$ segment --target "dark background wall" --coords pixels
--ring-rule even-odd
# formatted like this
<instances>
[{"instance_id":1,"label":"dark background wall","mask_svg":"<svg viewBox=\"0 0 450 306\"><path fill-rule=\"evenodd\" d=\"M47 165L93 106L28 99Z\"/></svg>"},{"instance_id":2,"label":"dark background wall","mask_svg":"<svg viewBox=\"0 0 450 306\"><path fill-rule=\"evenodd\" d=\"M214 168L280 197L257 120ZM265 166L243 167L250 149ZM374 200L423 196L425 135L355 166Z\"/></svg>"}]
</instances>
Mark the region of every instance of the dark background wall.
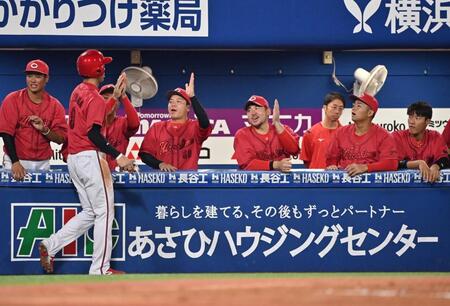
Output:
<instances>
[{"instance_id":1,"label":"dark background wall","mask_svg":"<svg viewBox=\"0 0 450 306\"><path fill-rule=\"evenodd\" d=\"M333 83L331 77L333 65L322 65L322 51L142 51L142 64L151 67L159 84L159 91L156 97L150 100L146 106L153 107L166 107L165 94L171 88L182 86L188 80L190 70L197 74L196 91L205 107L218 108L241 107L242 103L253 93L264 95L270 100L278 98L283 107L320 107L323 96L330 91L345 92ZM334 51L337 68L337 75L346 86L351 88L353 81L353 72L358 66L370 71L376 64L385 64L389 71L387 82L378 95L382 107L404 107L417 100L426 100L434 107L450 107L450 51ZM83 50L1 50L0 55L2 66L0 73L0 98L3 99L7 93L25 86L24 69L27 61L38 57L44 60L50 65L50 81L47 87L48 91L59 99L67 107L71 91L80 80L76 71L76 59ZM107 77L105 82L114 82L121 70L130 65L130 50L102 50L105 55L114 57L113 63L107 66Z\"/></svg>"}]
</instances>

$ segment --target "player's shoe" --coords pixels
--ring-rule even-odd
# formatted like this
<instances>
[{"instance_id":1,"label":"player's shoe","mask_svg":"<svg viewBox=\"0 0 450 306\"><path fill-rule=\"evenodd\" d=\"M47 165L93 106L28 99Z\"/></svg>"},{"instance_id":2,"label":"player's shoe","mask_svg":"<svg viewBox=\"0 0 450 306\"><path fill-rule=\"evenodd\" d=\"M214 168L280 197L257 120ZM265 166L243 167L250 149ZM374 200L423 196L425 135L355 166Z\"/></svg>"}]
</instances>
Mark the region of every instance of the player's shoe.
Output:
<instances>
[{"instance_id":1,"label":"player's shoe","mask_svg":"<svg viewBox=\"0 0 450 306\"><path fill-rule=\"evenodd\" d=\"M123 271L117 270L110 268L106 271L105 275L114 275L127 274Z\"/></svg>"},{"instance_id":2,"label":"player's shoe","mask_svg":"<svg viewBox=\"0 0 450 306\"><path fill-rule=\"evenodd\" d=\"M54 257L50 256L49 257L48 251L46 246L41 242L39 245L40 263L45 272L50 274L54 272L53 261L54 263Z\"/></svg>"}]
</instances>

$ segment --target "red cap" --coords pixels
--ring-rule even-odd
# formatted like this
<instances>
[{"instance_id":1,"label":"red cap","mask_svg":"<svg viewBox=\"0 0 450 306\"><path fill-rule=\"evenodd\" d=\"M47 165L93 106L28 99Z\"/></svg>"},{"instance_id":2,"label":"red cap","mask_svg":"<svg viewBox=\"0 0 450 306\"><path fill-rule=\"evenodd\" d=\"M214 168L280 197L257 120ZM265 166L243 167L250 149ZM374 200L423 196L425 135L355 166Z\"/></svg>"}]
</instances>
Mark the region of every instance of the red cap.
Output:
<instances>
[{"instance_id":1,"label":"red cap","mask_svg":"<svg viewBox=\"0 0 450 306\"><path fill-rule=\"evenodd\" d=\"M253 104L254 105L260 106L262 107L269 108L269 104L267 100L263 97L262 96L252 95L248 100L245 105L244 110L247 110L248 107Z\"/></svg>"},{"instance_id":2,"label":"red cap","mask_svg":"<svg viewBox=\"0 0 450 306\"><path fill-rule=\"evenodd\" d=\"M30 61L26 66L25 72L37 72L48 76L49 74L49 66L43 61L39 59L35 59L35 60Z\"/></svg>"},{"instance_id":3,"label":"red cap","mask_svg":"<svg viewBox=\"0 0 450 306\"><path fill-rule=\"evenodd\" d=\"M167 99L170 100L170 99L173 95L177 95L183 98L187 101L188 104L191 104L191 99L188 94L184 89L180 88L176 88L176 89L169 91L167 95Z\"/></svg>"},{"instance_id":4,"label":"red cap","mask_svg":"<svg viewBox=\"0 0 450 306\"><path fill-rule=\"evenodd\" d=\"M113 91L115 87L114 84L107 84L103 86L102 86L99 91L100 96L102 94L103 94L104 91L110 90L112 89Z\"/></svg>"},{"instance_id":5,"label":"red cap","mask_svg":"<svg viewBox=\"0 0 450 306\"><path fill-rule=\"evenodd\" d=\"M376 98L368 94L365 93L359 97L353 95L350 97L354 100L359 100L361 101L370 107L374 112L375 113L377 112L379 105L379 104Z\"/></svg>"}]
</instances>

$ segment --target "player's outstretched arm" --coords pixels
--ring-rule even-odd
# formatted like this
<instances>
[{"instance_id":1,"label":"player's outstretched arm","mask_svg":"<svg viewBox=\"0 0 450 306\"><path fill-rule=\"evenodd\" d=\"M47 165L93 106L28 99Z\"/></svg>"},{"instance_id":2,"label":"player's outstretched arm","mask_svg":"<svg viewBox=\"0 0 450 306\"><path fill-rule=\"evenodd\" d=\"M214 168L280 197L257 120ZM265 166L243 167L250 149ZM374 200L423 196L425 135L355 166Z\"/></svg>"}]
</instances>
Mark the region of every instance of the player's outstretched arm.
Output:
<instances>
[{"instance_id":1,"label":"player's outstretched arm","mask_svg":"<svg viewBox=\"0 0 450 306\"><path fill-rule=\"evenodd\" d=\"M139 155L142 161L151 168L161 170L167 172L173 172L179 169L176 168L176 167L170 164L166 163L155 158L152 154L145 152L140 152Z\"/></svg>"},{"instance_id":2,"label":"player's outstretched arm","mask_svg":"<svg viewBox=\"0 0 450 306\"><path fill-rule=\"evenodd\" d=\"M131 102L126 94L123 94L120 100L123 106L126 114L127 122L127 130L130 131L136 131L139 127L140 123L139 116L136 110L131 103Z\"/></svg>"},{"instance_id":3,"label":"player's outstretched arm","mask_svg":"<svg viewBox=\"0 0 450 306\"><path fill-rule=\"evenodd\" d=\"M197 98L195 96L191 98L192 106L194 110L194 112L197 117L199 124L199 126L203 129L204 129L208 128L210 124L209 122L209 118L205 110L200 103Z\"/></svg>"},{"instance_id":4,"label":"player's outstretched arm","mask_svg":"<svg viewBox=\"0 0 450 306\"><path fill-rule=\"evenodd\" d=\"M192 106L199 122L199 126L203 129L205 129L209 127L209 119L207 114L205 110L200 103L195 94L195 77L194 73L191 73L190 79L189 83L185 83L185 89L187 93L191 99Z\"/></svg>"},{"instance_id":5,"label":"player's outstretched arm","mask_svg":"<svg viewBox=\"0 0 450 306\"><path fill-rule=\"evenodd\" d=\"M108 143L105 137L101 134L100 129L101 131L101 126L96 124L94 124L91 129L88 133L88 137L91 142L101 151L115 158L117 158L121 153L115 148Z\"/></svg>"},{"instance_id":6,"label":"player's outstretched arm","mask_svg":"<svg viewBox=\"0 0 450 306\"><path fill-rule=\"evenodd\" d=\"M90 131L88 133L88 137L91 142L101 151L115 158L119 167L127 171L134 172L134 159L129 159L122 154L115 148L108 143L105 137L101 134L100 129L101 131L101 125L94 124Z\"/></svg>"},{"instance_id":7,"label":"player's outstretched arm","mask_svg":"<svg viewBox=\"0 0 450 306\"><path fill-rule=\"evenodd\" d=\"M281 124L280 118L280 114L279 103L277 99L275 99L274 103L272 119L272 123L275 128L276 132L281 143L284 149L291 155L297 155L300 153L299 142L299 137L293 130L288 127Z\"/></svg>"}]
</instances>

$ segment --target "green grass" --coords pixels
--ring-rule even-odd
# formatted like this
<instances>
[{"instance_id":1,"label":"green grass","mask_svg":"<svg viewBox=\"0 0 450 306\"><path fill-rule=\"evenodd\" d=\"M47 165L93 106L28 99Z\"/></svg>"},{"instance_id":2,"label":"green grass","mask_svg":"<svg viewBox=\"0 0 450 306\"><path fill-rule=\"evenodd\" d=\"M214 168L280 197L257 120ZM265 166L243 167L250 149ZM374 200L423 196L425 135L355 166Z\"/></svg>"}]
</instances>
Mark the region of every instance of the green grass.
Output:
<instances>
[{"instance_id":1,"label":"green grass","mask_svg":"<svg viewBox=\"0 0 450 306\"><path fill-rule=\"evenodd\" d=\"M326 278L331 277L378 277L382 276L397 277L403 277L407 276L416 277L450 277L450 273L446 272L438 272L434 273L428 272L390 273L355 273L350 273L219 273L159 274L130 274L110 276L69 275L4 275L0 276L0 285L21 285L26 284L30 285L37 284L66 283L100 282L119 281L154 281L184 279L225 279L248 278L315 278L322 277Z\"/></svg>"}]
</instances>

